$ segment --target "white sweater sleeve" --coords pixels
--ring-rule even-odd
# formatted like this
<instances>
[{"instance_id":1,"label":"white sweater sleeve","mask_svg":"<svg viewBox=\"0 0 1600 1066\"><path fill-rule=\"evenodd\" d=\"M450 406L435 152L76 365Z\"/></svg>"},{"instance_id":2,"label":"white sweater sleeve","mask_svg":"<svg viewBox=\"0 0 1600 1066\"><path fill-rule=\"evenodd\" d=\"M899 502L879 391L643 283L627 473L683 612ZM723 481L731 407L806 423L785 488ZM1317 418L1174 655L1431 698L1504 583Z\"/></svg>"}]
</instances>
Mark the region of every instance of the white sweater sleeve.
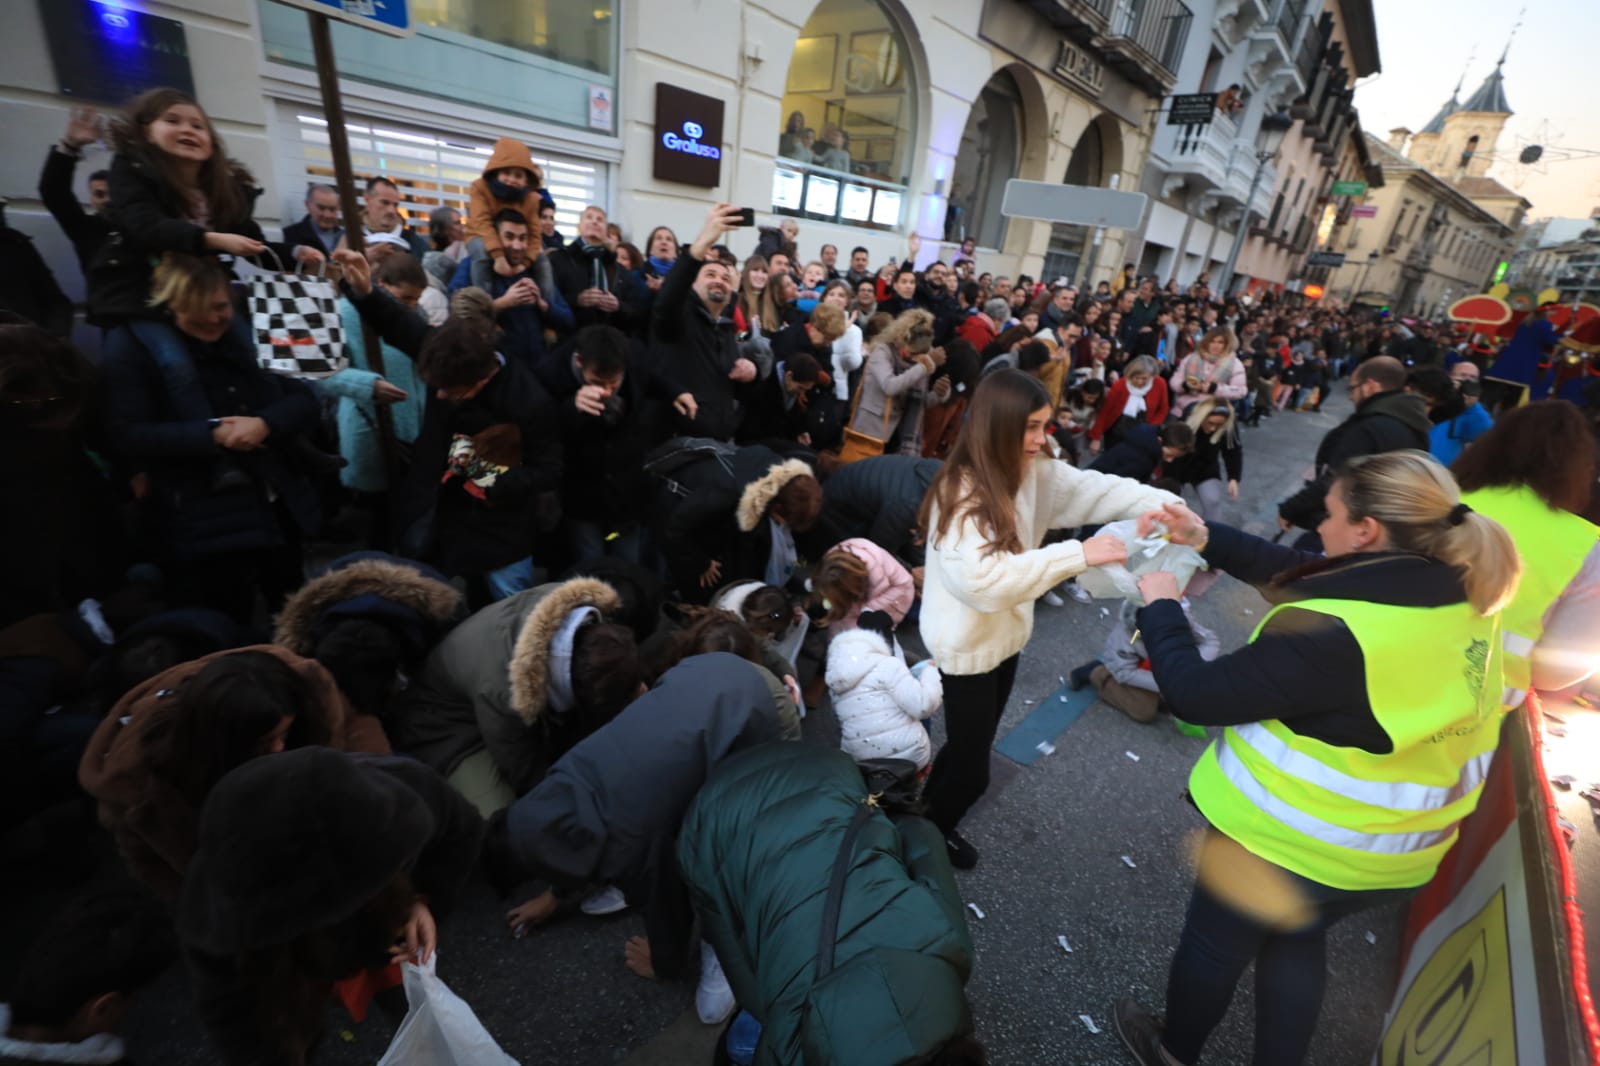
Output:
<instances>
[{"instance_id":1,"label":"white sweater sleeve","mask_svg":"<svg viewBox=\"0 0 1600 1066\"><path fill-rule=\"evenodd\" d=\"M1134 518L1169 503L1182 503L1181 499L1168 492L1145 485L1130 479L1074 467L1062 462L1041 463L1044 472L1035 474L1048 480L1038 488L1044 529L1062 529L1088 525L1097 525Z\"/></svg>"},{"instance_id":2,"label":"white sweater sleeve","mask_svg":"<svg viewBox=\"0 0 1600 1066\"><path fill-rule=\"evenodd\" d=\"M986 538L971 518L965 516L953 523L947 535L929 549L937 553L945 587L954 598L971 609L980 612L1004 611L1034 600L1060 582L1081 572L1086 568L1082 547L1078 541L1068 541L1018 553L985 550Z\"/></svg>"}]
</instances>

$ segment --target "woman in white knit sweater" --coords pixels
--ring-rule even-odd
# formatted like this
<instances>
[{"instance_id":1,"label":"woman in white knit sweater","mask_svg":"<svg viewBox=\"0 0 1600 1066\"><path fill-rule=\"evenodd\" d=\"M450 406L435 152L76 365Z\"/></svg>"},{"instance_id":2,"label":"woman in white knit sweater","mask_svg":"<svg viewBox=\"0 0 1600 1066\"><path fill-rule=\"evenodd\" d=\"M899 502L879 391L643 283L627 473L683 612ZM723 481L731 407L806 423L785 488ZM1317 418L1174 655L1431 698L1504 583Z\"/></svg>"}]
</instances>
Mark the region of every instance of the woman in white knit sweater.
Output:
<instances>
[{"instance_id":1,"label":"woman in white knit sweater","mask_svg":"<svg viewBox=\"0 0 1600 1066\"><path fill-rule=\"evenodd\" d=\"M976 864L976 851L956 830L959 821L988 787L990 750L1015 678L1020 653L1031 635L1034 601L1057 584L1092 567L1126 560L1124 545L1118 538L1098 537L1041 545L1048 531L1129 519L1178 498L1128 479L1077 469L1045 453L1046 427L1053 414L1048 395L1035 378L1006 369L984 377L973 397L970 415L953 450L924 499L919 521L928 539L920 631L942 675L948 740L935 759L925 792L929 817L944 833L953 865L965 869Z\"/></svg>"}]
</instances>

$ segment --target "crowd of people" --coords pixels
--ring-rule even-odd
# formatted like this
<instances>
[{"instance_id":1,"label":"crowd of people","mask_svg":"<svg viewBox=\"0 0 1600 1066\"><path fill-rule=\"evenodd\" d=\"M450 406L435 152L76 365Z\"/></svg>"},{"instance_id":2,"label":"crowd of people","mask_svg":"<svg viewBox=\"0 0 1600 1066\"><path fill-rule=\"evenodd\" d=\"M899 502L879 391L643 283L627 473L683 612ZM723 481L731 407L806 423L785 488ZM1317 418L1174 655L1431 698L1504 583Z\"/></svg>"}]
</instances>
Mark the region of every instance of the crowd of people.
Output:
<instances>
[{"instance_id":1,"label":"crowd of people","mask_svg":"<svg viewBox=\"0 0 1600 1066\"><path fill-rule=\"evenodd\" d=\"M626 966L644 978L698 973L696 1008L732 1062L985 1063L962 988L975 962L953 873L980 861L961 823L989 786L990 751L1041 601L1059 606L1085 571L1128 561L1128 542L1099 528L1134 521L1282 602L1245 648L1225 654L1189 616L1171 574L1147 574L1114 643L1137 651L1073 673L1131 716L1222 728L1189 785L1211 829L1168 989L1167 1021L1119 1002L1117 1028L1142 1063L1194 1063L1252 957L1273 997L1258 1006L1257 1062L1300 1062L1316 1022L1326 925L1425 884L1472 805L1500 715L1528 688L1573 685L1592 652L1600 559L1585 513L1595 476L1592 424L1573 404L1543 403L1494 417L1477 403L1475 356L1370 316L1234 298L1123 273L1092 291L981 272L973 249L928 263L914 235L903 257L873 269L865 247L801 256L795 221L764 229L742 262L726 243L748 220L719 202L688 242L658 226L636 247L600 206L585 206L569 241L527 146L502 138L461 213L441 206L418 234L392 180L368 180L360 219L342 218L332 187L309 188L305 215L270 241L253 219L258 188L195 100L157 89L108 123L80 110L46 160L40 193L76 248L104 348L92 363L44 319L0 324L0 383L10 499L28 501L26 521L9 521L0 632L5 879L64 887L84 881L92 836L109 831L131 886L67 905L26 961L0 1028L0 1053L27 1061L67 1044L120 1060L114 1032L129 997L181 955L219 1062L301 1064L319 1044L330 999L394 1009L394 963L427 960L466 881L480 876L508 899L507 928L522 937L559 912L639 910L647 933L625 945ZM1294 549L1225 525L1241 496L1244 427L1320 406L1346 375L1355 410L1317 449L1314 477L1279 509ZM239 281L261 257L336 277L344 355L323 373L295 374L262 355ZM1249 864L1291 886L1298 908L1252 913L1219 881ZM78 156L103 137L116 152L84 210L70 189ZM1401 759L1428 814L1372 821ZM1421 646L1445 660L1470 647L1465 675L1401 684ZM839 750L799 743L807 713L827 704L839 723ZM1293 809L1334 773L1349 805Z\"/></svg>"}]
</instances>

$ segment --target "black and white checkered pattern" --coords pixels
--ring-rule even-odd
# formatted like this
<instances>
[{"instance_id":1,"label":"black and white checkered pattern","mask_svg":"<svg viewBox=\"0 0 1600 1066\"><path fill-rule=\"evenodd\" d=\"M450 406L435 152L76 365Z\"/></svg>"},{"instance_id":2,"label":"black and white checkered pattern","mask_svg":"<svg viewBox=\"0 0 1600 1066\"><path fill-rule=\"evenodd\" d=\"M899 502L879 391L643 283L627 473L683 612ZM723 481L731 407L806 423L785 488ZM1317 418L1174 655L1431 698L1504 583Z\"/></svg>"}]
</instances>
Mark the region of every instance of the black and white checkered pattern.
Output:
<instances>
[{"instance_id":1,"label":"black and white checkered pattern","mask_svg":"<svg viewBox=\"0 0 1600 1066\"><path fill-rule=\"evenodd\" d=\"M335 287L328 280L301 275L261 273L248 278L250 307L260 366L272 372L307 379L323 379L344 369L349 365Z\"/></svg>"}]
</instances>

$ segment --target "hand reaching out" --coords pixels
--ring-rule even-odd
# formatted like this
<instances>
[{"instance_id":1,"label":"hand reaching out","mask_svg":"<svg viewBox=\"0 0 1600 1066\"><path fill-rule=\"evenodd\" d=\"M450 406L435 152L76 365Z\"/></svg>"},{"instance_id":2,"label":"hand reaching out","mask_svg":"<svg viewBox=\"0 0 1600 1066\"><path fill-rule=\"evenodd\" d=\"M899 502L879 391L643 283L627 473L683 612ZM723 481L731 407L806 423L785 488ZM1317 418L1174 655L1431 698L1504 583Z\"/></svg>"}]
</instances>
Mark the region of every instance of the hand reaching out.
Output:
<instances>
[{"instance_id":1,"label":"hand reaching out","mask_svg":"<svg viewBox=\"0 0 1600 1066\"><path fill-rule=\"evenodd\" d=\"M371 294L372 289L370 264L362 254L348 248L336 250L333 254L333 259L342 269L344 281L357 298L365 298Z\"/></svg>"},{"instance_id":2,"label":"hand reaching out","mask_svg":"<svg viewBox=\"0 0 1600 1066\"><path fill-rule=\"evenodd\" d=\"M1165 526L1170 542L1199 548L1205 544L1208 536L1204 521L1183 503L1168 503L1158 510L1149 512L1138 517L1136 529L1140 536L1149 536L1157 523Z\"/></svg>"},{"instance_id":3,"label":"hand reaching out","mask_svg":"<svg viewBox=\"0 0 1600 1066\"><path fill-rule=\"evenodd\" d=\"M555 914L558 908L558 902L553 891L547 889L544 893L508 911L506 915L506 922L514 937L525 936L528 926L540 924Z\"/></svg>"},{"instance_id":4,"label":"hand reaching out","mask_svg":"<svg viewBox=\"0 0 1600 1066\"><path fill-rule=\"evenodd\" d=\"M1125 563L1127 559L1126 544L1119 538L1107 535L1093 536L1083 542L1083 550L1086 564L1091 567L1096 567L1116 563Z\"/></svg>"},{"instance_id":5,"label":"hand reaching out","mask_svg":"<svg viewBox=\"0 0 1600 1066\"><path fill-rule=\"evenodd\" d=\"M64 143L75 149L81 149L87 145L98 141L101 137L101 117L92 107L76 107L71 110L67 126L62 139Z\"/></svg>"},{"instance_id":6,"label":"hand reaching out","mask_svg":"<svg viewBox=\"0 0 1600 1066\"><path fill-rule=\"evenodd\" d=\"M404 401L408 395L404 390L384 379L374 381L372 398L375 404L388 405Z\"/></svg>"},{"instance_id":7,"label":"hand reaching out","mask_svg":"<svg viewBox=\"0 0 1600 1066\"><path fill-rule=\"evenodd\" d=\"M246 257L259 254L265 247L263 243L252 238L237 234L214 232L208 232L205 237L205 245L212 250L240 257Z\"/></svg>"},{"instance_id":8,"label":"hand reaching out","mask_svg":"<svg viewBox=\"0 0 1600 1066\"><path fill-rule=\"evenodd\" d=\"M744 358L738 358L735 363L733 368L728 375L731 380L741 383L747 383L755 380L757 373L755 365L751 360Z\"/></svg>"},{"instance_id":9,"label":"hand reaching out","mask_svg":"<svg viewBox=\"0 0 1600 1066\"><path fill-rule=\"evenodd\" d=\"M427 905L420 900L413 902L410 914L395 944L389 948L391 962L410 962L420 965L425 965L436 949L437 937L436 923Z\"/></svg>"}]
</instances>

